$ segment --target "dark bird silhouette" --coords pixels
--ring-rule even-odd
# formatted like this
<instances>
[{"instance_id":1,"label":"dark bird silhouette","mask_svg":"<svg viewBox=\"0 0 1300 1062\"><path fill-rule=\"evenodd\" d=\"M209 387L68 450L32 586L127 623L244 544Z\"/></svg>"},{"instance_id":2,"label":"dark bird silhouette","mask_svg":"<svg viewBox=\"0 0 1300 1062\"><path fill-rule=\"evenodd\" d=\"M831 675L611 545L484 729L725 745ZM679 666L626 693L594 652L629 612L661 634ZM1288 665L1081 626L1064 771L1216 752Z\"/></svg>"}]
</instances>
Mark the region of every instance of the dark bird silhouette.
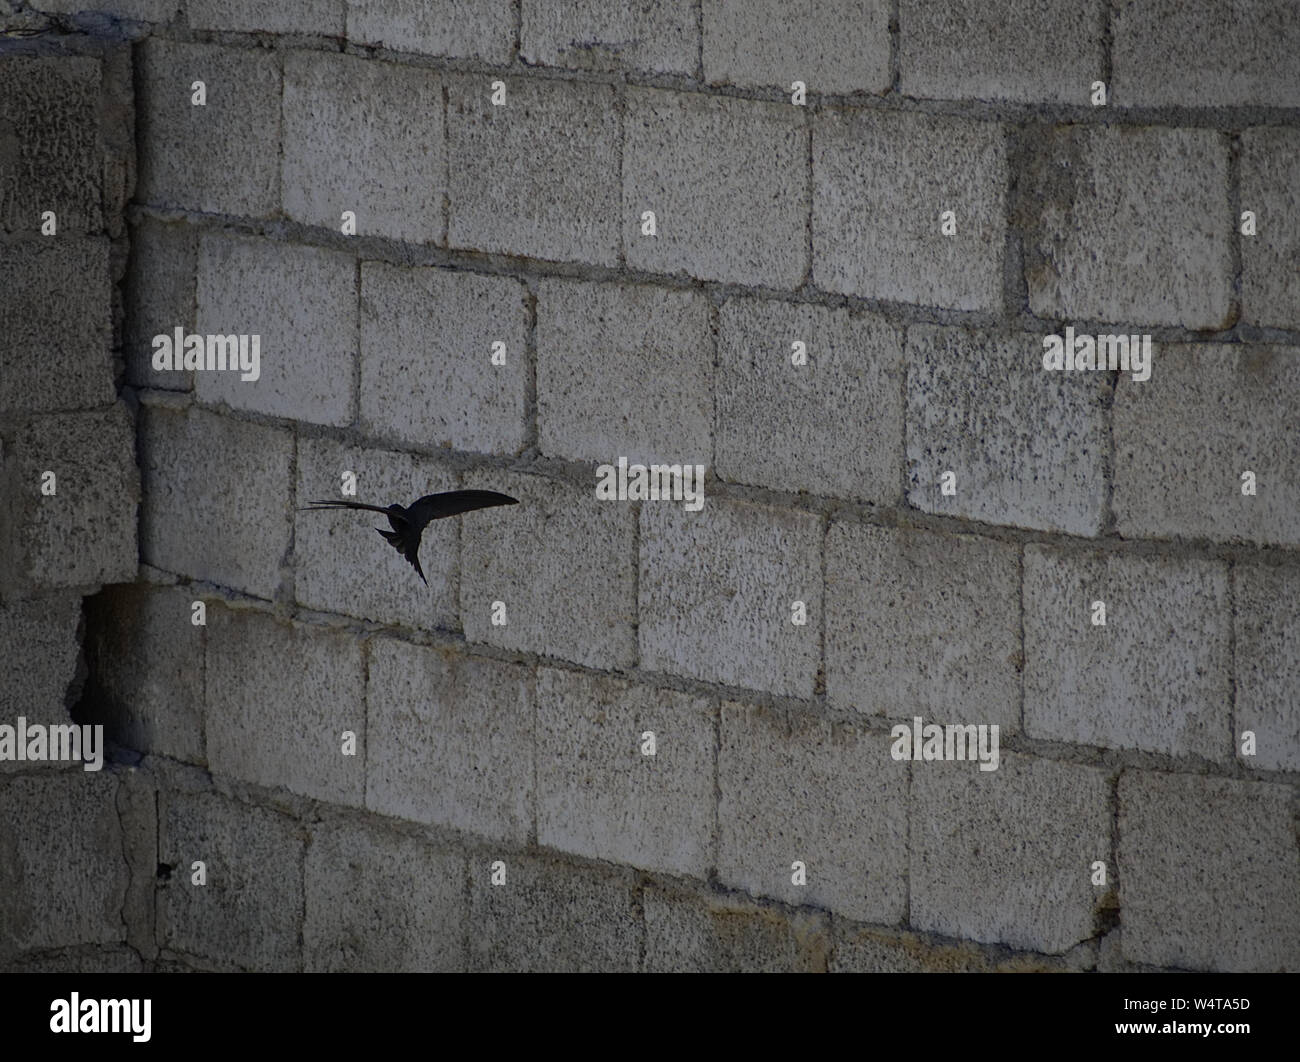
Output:
<instances>
[{"instance_id":1,"label":"dark bird silhouette","mask_svg":"<svg viewBox=\"0 0 1300 1062\"><path fill-rule=\"evenodd\" d=\"M407 507L396 504L383 507L349 501L313 500L310 506L298 511L321 511L339 509L352 509L379 512L386 515L393 530L375 529L413 566L427 586L427 580L419 564L418 553L423 531L431 521L483 508L517 504L517 499L498 492L483 490L460 490L428 495L420 498Z\"/></svg>"}]
</instances>

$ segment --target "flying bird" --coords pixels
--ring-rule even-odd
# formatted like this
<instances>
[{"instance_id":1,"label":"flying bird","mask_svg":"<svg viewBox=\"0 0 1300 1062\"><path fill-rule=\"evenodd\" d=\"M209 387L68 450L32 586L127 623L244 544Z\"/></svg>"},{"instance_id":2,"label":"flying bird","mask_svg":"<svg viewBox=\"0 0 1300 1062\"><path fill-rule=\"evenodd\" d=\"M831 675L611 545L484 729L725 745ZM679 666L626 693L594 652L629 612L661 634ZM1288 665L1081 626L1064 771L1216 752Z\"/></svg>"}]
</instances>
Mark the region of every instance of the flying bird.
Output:
<instances>
[{"instance_id":1,"label":"flying bird","mask_svg":"<svg viewBox=\"0 0 1300 1062\"><path fill-rule=\"evenodd\" d=\"M312 500L311 505L298 511L322 511L338 509L353 509L385 513L393 530L375 529L413 566L427 586L427 580L419 564L418 553L423 531L431 521L483 508L517 504L517 499L498 492L483 490L459 490L428 495L420 498L407 507L393 504L384 507L343 500Z\"/></svg>"}]
</instances>

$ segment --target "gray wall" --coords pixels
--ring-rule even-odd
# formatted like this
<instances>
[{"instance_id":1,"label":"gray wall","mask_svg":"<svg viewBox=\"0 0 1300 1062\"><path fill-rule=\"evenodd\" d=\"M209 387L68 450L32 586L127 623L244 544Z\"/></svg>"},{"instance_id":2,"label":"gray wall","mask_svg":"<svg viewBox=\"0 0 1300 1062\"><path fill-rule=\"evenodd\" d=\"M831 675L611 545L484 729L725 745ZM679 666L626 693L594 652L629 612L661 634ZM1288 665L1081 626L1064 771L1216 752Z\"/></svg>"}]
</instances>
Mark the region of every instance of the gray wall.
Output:
<instances>
[{"instance_id":1,"label":"gray wall","mask_svg":"<svg viewBox=\"0 0 1300 1062\"><path fill-rule=\"evenodd\" d=\"M0 966L9 969L297 969L1296 970L1300 965L1300 16L1291 4L1184 2L657 2L621 8L584 0L251 3L102 0L76 3L1 6L0 82L0 479L0 722L78 720L108 727L116 761L97 774L71 764L0 763ZM383 504L464 485L507 491L523 503L431 526L422 547L427 588L358 514L297 513L309 499L337 497L343 471L356 473L358 499ZM150 341L176 329L261 335L261 379L153 371ZM706 503L598 501L595 466L618 459L707 464ZM1153 374L1043 371L1043 338L1065 330L1152 335ZM1000 767L892 759L891 726L912 721L999 725Z\"/></svg>"}]
</instances>

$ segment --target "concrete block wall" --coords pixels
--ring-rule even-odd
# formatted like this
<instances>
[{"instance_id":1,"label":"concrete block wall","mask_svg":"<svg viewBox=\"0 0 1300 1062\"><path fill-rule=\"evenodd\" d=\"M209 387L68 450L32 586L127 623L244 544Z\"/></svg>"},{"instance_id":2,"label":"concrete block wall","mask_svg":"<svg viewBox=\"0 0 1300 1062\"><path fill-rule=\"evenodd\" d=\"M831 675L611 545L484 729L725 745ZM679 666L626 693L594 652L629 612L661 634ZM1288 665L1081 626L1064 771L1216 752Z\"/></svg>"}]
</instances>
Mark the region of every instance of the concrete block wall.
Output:
<instances>
[{"instance_id":1,"label":"concrete block wall","mask_svg":"<svg viewBox=\"0 0 1300 1062\"><path fill-rule=\"evenodd\" d=\"M101 13L45 0L9 17L115 56L95 78L75 55L40 80L5 54L0 83L33 99L0 134L4 264L19 327L5 352L6 541L15 543L0 623L18 702L105 723L118 751L102 776L32 766L0 780L0 802L37 821L70 813L81 838L7 826L1 962L16 968L280 970L1295 970L1300 967L1300 435L1299 79L1300 15L1273 4L1186 3L662 0L623 8L580 0L260 4L94 0ZM427 584L354 513L299 513L312 498L339 498L350 473L359 499L383 505L461 486L505 491L521 502L429 526L420 553ZM1044 371L1043 338L1066 331L1151 335L1152 373ZM619 460L707 466L703 506L597 497L598 466ZM174 332L260 335L260 375L154 369L152 341ZM1000 727L999 764L896 760L892 728L923 722ZM80 547L61 558L24 490L46 447L92 487L51 526ZM94 124L134 121L134 153L114 165L84 157ZM71 228L42 241L32 212L61 194Z\"/></svg>"}]
</instances>

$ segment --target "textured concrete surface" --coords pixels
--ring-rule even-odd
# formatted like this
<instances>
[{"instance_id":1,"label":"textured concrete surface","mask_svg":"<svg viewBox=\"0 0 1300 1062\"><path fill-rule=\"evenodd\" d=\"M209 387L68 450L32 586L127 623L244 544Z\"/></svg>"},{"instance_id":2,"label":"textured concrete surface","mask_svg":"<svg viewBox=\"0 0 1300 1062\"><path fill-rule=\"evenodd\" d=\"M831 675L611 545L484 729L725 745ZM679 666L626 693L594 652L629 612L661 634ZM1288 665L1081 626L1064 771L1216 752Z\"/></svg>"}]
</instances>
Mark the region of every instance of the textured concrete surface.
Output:
<instances>
[{"instance_id":1,"label":"textured concrete surface","mask_svg":"<svg viewBox=\"0 0 1300 1062\"><path fill-rule=\"evenodd\" d=\"M510 58L514 33L513 0L355 0L346 0L348 40L355 43L381 46L397 51L460 58L476 58L496 64L506 63Z\"/></svg>"},{"instance_id":2,"label":"textured concrete surface","mask_svg":"<svg viewBox=\"0 0 1300 1062\"><path fill-rule=\"evenodd\" d=\"M723 703L718 771L719 879L728 886L795 905L821 907L851 918L888 924L900 922L907 910L907 764L891 759L887 735L809 721L787 724L765 710L730 701ZM802 863L807 882L794 884L794 863Z\"/></svg>"},{"instance_id":3,"label":"textured concrete surface","mask_svg":"<svg viewBox=\"0 0 1300 1062\"><path fill-rule=\"evenodd\" d=\"M180 326L186 335L194 333L197 259L197 239L193 230L182 225L165 225L146 218L131 229L131 256L124 287L125 317L124 355L127 381L136 386L179 391L190 390L193 385L193 371L155 370L152 361L155 350L152 339L159 334L174 338L174 330Z\"/></svg>"},{"instance_id":4,"label":"textured concrete surface","mask_svg":"<svg viewBox=\"0 0 1300 1062\"><path fill-rule=\"evenodd\" d=\"M1235 677L1234 736L1240 762L1251 768L1300 771L1300 700L1294 693L1300 686L1300 572L1245 564L1233 568ZM1247 730L1255 732L1256 750L1253 756L1241 755L1242 733Z\"/></svg>"},{"instance_id":5,"label":"textured concrete surface","mask_svg":"<svg viewBox=\"0 0 1300 1062\"><path fill-rule=\"evenodd\" d=\"M524 442L528 364L525 351L527 316L526 291L517 280L439 269L395 267L381 262L365 262L361 268L360 335L360 418L363 431L427 449L448 448L485 453L516 454ZM504 364L493 364L496 342L504 345Z\"/></svg>"},{"instance_id":6,"label":"textured concrete surface","mask_svg":"<svg viewBox=\"0 0 1300 1062\"><path fill-rule=\"evenodd\" d=\"M902 422L900 391L902 340L900 332L879 316L739 297L727 301L719 312L716 471L724 479L793 492L805 491L888 504L897 502ZM794 342L804 343L805 364L794 364Z\"/></svg>"},{"instance_id":7,"label":"textured concrete surface","mask_svg":"<svg viewBox=\"0 0 1300 1062\"><path fill-rule=\"evenodd\" d=\"M1241 189L1241 210L1255 213L1256 235L1241 238L1243 319L1253 324L1300 330L1300 129L1276 127L1250 128L1242 132Z\"/></svg>"},{"instance_id":8,"label":"textured concrete surface","mask_svg":"<svg viewBox=\"0 0 1300 1062\"><path fill-rule=\"evenodd\" d=\"M1227 568L1222 562L1082 553L1029 544L1024 553L1025 672L1024 703L1026 733L1035 737L1225 761L1232 756L1228 740L1230 623ZM1093 624L1093 602L1105 602L1105 626Z\"/></svg>"},{"instance_id":9,"label":"textured concrete surface","mask_svg":"<svg viewBox=\"0 0 1300 1062\"><path fill-rule=\"evenodd\" d=\"M1290 971L1300 968L1300 896L1295 887L1300 868L1289 787L1163 773L1126 771L1119 782L1119 898L1124 915L1123 954L1132 961L1192 969Z\"/></svg>"},{"instance_id":10,"label":"textured concrete surface","mask_svg":"<svg viewBox=\"0 0 1300 1062\"><path fill-rule=\"evenodd\" d=\"M848 710L909 720L918 714L930 721L1000 725L1005 735L1018 728L1021 660L1018 555L1014 546L983 538L840 524L831 527L826 544L826 685L829 702Z\"/></svg>"},{"instance_id":11,"label":"textured concrete surface","mask_svg":"<svg viewBox=\"0 0 1300 1062\"><path fill-rule=\"evenodd\" d=\"M1115 466L1113 504L1118 532L1128 537L1159 538L1187 537L1256 542L1294 547L1300 544L1300 425L1295 416L1294 397L1300 387L1300 346L1254 344L1160 345L1150 380L1138 385L1121 373L1114 399ZM1243 494L1242 474L1254 472L1256 494Z\"/></svg>"},{"instance_id":12,"label":"textured concrete surface","mask_svg":"<svg viewBox=\"0 0 1300 1062\"><path fill-rule=\"evenodd\" d=\"M80 643L81 595L73 591L65 591L24 601L16 600L0 606L0 721L13 727L21 714L31 723L68 724L67 700L77 678ZM30 761L0 760L0 773L37 765Z\"/></svg>"},{"instance_id":13,"label":"textured concrete surface","mask_svg":"<svg viewBox=\"0 0 1300 1062\"><path fill-rule=\"evenodd\" d=\"M651 0L633 5L610 5L601 0L521 0L520 56L526 63L586 70L622 70L689 75L695 72L698 54L697 5L691 0Z\"/></svg>"}]
</instances>

